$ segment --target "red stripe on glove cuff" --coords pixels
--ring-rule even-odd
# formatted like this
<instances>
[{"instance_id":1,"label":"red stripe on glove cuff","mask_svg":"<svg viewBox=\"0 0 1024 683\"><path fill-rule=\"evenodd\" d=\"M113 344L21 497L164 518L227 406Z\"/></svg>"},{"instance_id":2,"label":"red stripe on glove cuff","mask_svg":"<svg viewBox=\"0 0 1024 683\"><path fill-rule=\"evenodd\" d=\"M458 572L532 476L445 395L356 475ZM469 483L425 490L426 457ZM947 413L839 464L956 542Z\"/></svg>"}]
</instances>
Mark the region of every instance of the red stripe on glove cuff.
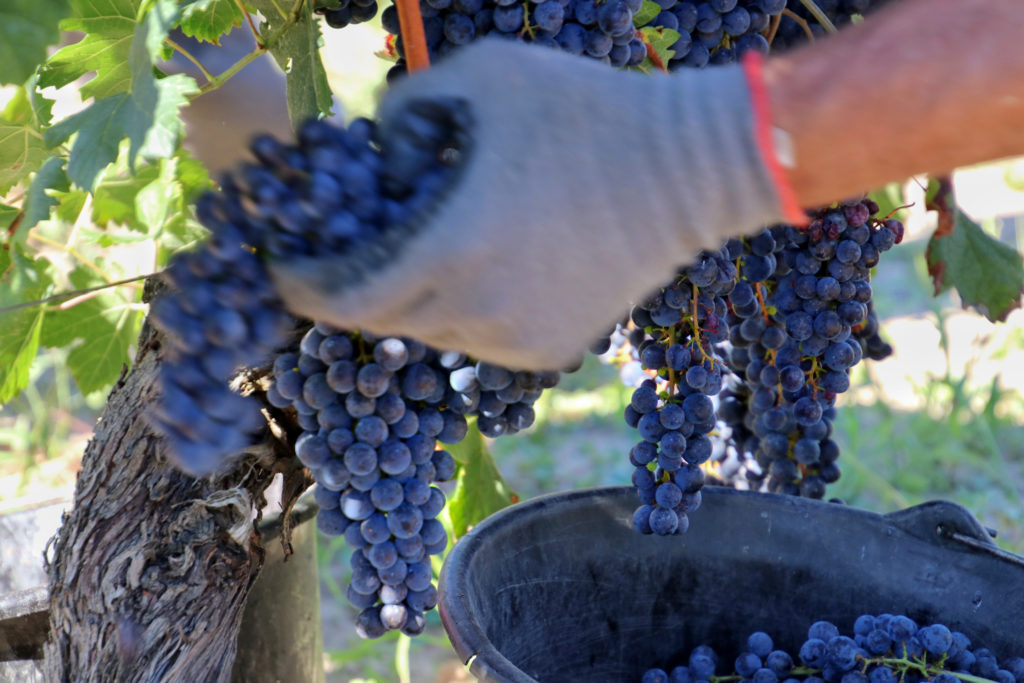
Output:
<instances>
[{"instance_id":1,"label":"red stripe on glove cuff","mask_svg":"<svg viewBox=\"0 0 1024 683\"><path fill-rule=\"evenodd\" d=\"M808 224L807 215L800 206L786 172L778 158L772 136L771 102L763 78L764 57L755 50L749 50L743 55L742 64L748 83L754 115L755 138L759 151L772 179L785 218L794 225L801 226Z\"/></svg>"}]
</instances>

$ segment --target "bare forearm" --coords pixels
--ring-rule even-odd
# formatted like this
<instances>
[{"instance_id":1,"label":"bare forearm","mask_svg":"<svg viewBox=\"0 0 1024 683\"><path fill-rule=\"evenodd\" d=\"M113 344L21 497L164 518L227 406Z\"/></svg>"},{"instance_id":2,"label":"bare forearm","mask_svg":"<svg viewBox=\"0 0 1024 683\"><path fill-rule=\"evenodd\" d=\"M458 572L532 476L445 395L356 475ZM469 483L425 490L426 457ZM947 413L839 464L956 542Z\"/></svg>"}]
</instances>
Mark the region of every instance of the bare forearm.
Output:
<instances>
[{"instance_id":1,"label":"bare forearm","mask_svg":"<svg viewBox=\"0 0 1024 683\"><path fill-rule=\"evenodd\" d=\"M1024 5L1018 0L905 0L830 38L787 55L770 59L764 68L776 125L793 136L796 165L789 175L800 204L808 206L820 205L921 172L945 172L959 166L1024 153Z\"/></svg>"}]
</instances>

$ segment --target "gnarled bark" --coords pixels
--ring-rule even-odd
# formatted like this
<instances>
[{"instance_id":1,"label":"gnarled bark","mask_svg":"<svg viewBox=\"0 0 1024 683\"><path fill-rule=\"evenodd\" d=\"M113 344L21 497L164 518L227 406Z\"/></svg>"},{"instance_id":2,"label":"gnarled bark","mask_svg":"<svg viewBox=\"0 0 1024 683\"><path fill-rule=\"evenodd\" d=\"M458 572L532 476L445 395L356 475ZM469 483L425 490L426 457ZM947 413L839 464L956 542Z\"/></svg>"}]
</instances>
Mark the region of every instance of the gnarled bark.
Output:
<instances>
[{"instance_id":1,"label":"gnarled bark","mask_svg":"<svg viewBox=\"0 0 1024 683\"><path fill-rule=\"evenodd\" d=\"M145 325L134 365L116 384L86 452L76 486L74 506L48 551L51 639L45 648L47 681L230 681L237 634L247 595L263 563L263 552L253 531L253 518L277 464L295 463L276 458L271 444L262 446L263 455L246 455L231 471L211 479L195 479L176 470L162 453L161 440L144 418L157 396L161 346L158 332ZM285 501L293 499L305 483L300 469L286 474Z\"/></svg>"}]
</instances>

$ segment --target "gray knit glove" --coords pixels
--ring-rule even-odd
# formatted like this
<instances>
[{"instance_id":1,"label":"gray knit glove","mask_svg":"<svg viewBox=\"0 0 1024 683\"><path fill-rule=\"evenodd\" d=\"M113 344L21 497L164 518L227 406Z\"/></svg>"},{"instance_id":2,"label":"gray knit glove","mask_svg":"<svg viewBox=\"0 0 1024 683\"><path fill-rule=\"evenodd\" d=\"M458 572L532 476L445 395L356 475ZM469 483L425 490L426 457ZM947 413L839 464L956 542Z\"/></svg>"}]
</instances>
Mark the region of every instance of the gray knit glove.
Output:
<instances>
[{"instance_id":1,"label":"gray knit glove","mask_svg":"<svg viewBox=\"0 0 1024 683\"><path fill-rule=\"evenodd\" d=\"M469 105L474 144L457 185L414 237L403 243L391 263L354 283L338 277L344 258L278 263L272 270L280 293L293 311L346 328L411 336L438 348L457 350L515 369L560 368L572 362L635 301L662 285L701 249L717 249L728 238L783 220L772 176L758 153L748 82L741 67L731 66L653 75L615 70L591 60L513 42L485 40L463 49L431 69L405 78L384 100L379 113L382 139L387 140L402 111L416 101L463 101Z\"/></svg>"}]
</instances>

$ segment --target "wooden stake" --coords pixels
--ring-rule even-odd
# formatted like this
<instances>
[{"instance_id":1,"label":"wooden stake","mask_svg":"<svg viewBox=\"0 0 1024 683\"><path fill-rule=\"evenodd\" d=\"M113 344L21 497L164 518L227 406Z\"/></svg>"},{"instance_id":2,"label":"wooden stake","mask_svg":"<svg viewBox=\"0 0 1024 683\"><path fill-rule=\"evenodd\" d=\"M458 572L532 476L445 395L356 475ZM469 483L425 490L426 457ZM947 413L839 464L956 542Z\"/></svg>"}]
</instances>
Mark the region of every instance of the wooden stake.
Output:
<instances>
[{"instance_id":1,"label":"wooden stake","mask_svg":"<svg viewBox=\"0 0 1024 683\"><path fill-rule=\"evenodd\" d=\"M405 57L408 71L411 73L429 67L429 60L422 17L418 0L394 0L398 14Z\"/></svg>"}]
</instances>

